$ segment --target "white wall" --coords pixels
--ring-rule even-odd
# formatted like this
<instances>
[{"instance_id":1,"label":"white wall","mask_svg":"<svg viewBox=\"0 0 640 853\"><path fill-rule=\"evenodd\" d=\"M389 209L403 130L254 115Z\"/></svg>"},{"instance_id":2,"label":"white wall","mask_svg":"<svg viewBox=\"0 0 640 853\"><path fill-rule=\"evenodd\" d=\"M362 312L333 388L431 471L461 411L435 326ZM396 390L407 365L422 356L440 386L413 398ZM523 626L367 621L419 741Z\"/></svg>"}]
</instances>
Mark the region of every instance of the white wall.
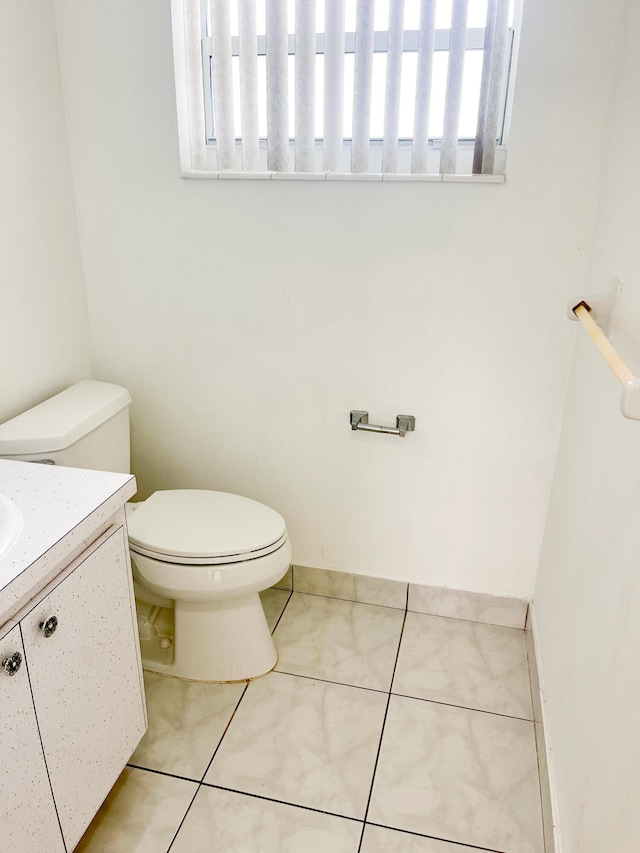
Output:
<instances>
[{"instance_id":1,"label":"white wall","mask_svg":"<svg viewBox=\"0 0 640 853\"><path fill-rule=\"evenodd\" d=\"M533 597L546 701L547 740L550 744L559 804L558 814L564 853L636 853L640 844L640 736L638 728L640 685L638 655L640 647L640 423L625 420L619 412L620 386L584 333L579 328L539 574ZM640 6L631 1L611 123L611 143L604 159L603 184L592 256L585 293L599 292L616 275L624 282L615 346L633 371L640 374L640 174L625 165L640 149L640 66L638 62Z\"/></svg>"},{"instance_id":2,"label":"white wall","mask_svg":"<svg viewBox=\"0 0 640 853\"><path fill-rule=\"evenodd\" d=\"M75 210L61 92L54 13L51 0L0 0L0 236L0 421L4 421L90 373L90 349L87 307L77 235Z\"/></svg>"},{"instance_id":3,"label":"white wall","mask_svg":"<svg viewBox=\"0 0 640 853\"><path fill-rule=\"evenodd\" d=\"M90 3L56 0L62 69L97 371L102 378L122 383L132 391L134 466L143 495L158 487L218 487L263 500L283 512L293 538L294 562L490 593L528 596L532 591L557 442L571 343L564 315L565 298L584 281L595 210L598 162L610 92L619 1L610 4L612 14L602 21L599 0L527 2L506 186L188 181L179 178L168 0L94 0ZM397 413L416 415L417 431L404 439L351 433L347 420L351 408L368 409L371 422L393 422Z\"/></svg>"}]
</instances>

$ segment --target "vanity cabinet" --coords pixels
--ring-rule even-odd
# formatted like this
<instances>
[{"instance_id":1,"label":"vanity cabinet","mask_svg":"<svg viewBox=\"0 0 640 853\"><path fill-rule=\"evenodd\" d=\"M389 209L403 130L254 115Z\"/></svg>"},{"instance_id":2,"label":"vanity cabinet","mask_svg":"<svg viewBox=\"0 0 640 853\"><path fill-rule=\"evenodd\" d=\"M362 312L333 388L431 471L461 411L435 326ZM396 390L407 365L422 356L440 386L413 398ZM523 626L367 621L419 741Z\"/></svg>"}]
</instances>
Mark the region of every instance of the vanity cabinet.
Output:
<instances>
[{"instance_id":1,"label":"vanity cabinet","mask_svg":"<svg viewBox=\"0 0 640 853\"><path fill-rule=\"evenodd\" d=\"M17 624L0 639L0 662L19 654L21 661L13 664L16 669L11 678L4 672L0 673L0 822L0 852L5 853L17 853L21 851L49 851L53 853L66 853L47 775L24 657L20 628Z\"/></svg>"},{"instance_id":2,"label":"vanity cabinet","mask_svg":"<svg viewBox=\"0 0 640 853\"><path fill-rule=\"evenodd\" d=\"M31 853L74 849L146 730L146 715L127 540L123 525L110 528L15 617L18 624L0 642L4 657L22 647L23 666L11 677L0 671L3 705L0 790L0 853ZM8 730L4 718L5 704L12 722Z\"/></svg>"}]
</instances>

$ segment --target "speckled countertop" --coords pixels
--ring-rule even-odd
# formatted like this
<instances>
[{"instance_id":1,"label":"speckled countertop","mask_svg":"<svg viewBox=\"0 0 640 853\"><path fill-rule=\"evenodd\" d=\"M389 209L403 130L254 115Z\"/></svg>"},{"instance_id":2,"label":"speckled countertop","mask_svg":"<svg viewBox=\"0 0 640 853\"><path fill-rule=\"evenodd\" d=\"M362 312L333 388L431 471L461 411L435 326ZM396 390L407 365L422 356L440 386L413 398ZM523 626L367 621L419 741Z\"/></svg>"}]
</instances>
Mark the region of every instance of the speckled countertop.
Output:
<instances>
[{"instance_id":1,"label":"speckled countertop","mask_svg":"<svg viewBox=\"0 0 640 853\"><path fill-rule=\"evenodd\" d=\"M17 541L4 557L0 558L0 626L41 589L104 530L112 517L136 491L135 477L129 475L4 460L0 460L0 493L11 499L23 513L24 527Z\"/></svg>"}]
</instances>

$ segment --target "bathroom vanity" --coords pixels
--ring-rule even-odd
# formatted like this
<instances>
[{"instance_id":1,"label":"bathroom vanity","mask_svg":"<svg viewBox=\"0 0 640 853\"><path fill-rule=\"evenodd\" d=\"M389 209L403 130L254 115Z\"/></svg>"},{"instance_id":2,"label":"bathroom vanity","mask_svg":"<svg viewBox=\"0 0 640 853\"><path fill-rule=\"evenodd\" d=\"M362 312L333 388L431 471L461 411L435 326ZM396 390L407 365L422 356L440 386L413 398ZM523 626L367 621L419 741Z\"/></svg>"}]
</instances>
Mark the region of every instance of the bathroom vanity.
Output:
<instances>
[{"instance_id":1,"label":"bathroom vanity","mask_svg":"<svg viewBox=\"0 0 640 853\"><path fill-rule=\"evenodd\" d=\"M136 489L133 476L0 460L0 491L22 514L22 530L0 562L0 839L0 853L33 853L44 850L60 853L72 852L145 732L147 723L124 507Z\"/></svg>"}]
</instances>

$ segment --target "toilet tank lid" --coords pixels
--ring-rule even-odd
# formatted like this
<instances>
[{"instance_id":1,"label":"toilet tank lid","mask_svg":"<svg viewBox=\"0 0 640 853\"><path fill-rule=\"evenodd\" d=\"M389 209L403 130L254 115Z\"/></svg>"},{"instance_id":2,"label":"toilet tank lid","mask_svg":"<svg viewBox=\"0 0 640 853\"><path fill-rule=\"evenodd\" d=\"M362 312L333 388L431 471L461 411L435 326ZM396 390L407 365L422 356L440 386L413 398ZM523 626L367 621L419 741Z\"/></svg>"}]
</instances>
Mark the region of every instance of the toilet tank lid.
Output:
<instances>
[{"instance_id":1,"label":"toilet tank lid","mask_svg":"<svg viewBox=\"0 0 640 853\"><path fill-rule=\"evenodd\" d=\"M116 385L92 380L83 380L10 420L0 425L0 457L59 451L67 448L108 420L132 403L128 390Z\"/></svg>"}]
</instances>

